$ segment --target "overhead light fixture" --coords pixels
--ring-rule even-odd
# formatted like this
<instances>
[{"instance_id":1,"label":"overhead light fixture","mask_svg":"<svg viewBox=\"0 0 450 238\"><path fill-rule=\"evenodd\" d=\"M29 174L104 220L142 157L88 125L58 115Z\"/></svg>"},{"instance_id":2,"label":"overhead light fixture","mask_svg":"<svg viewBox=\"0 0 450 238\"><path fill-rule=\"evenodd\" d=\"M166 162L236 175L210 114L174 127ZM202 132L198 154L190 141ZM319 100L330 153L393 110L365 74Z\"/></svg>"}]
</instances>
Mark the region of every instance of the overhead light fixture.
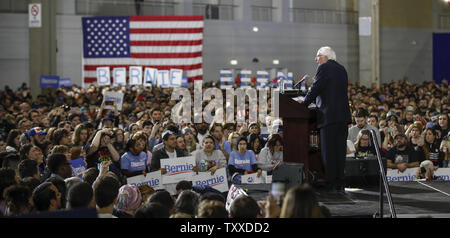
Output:
<instances>
[{"instance_id":1,"label":"overhead light fixture","mask_svg":"<svg viewBox=\"0 0 450 238\"><path fill-rule=\"evenodd\" d=\"M255 26L252 28L253 32L258 32L259 30L259 28Z\"/></svg>"},{"instance_id":2,"label":"overhead light fixture","mask_svg":"<svg viewBox=\"0 0 450 238\"><path fill-rule=\"evenodd\" d=\"M233 65L237 65L238 63L238 61L234 59L232 59L231 61L230 59L230 64Z\"/></svg>"},{"instance_id":3,"label":"overhead light fixture","mask_svg":"<svg viewBox=\"0 0 450 238\"><path fill-rule=\"evenodd\" d=\"M273 62L273 64L278 65L279 64L279 60L278 59L274 59Z\"/></svg>"}]
</instances>

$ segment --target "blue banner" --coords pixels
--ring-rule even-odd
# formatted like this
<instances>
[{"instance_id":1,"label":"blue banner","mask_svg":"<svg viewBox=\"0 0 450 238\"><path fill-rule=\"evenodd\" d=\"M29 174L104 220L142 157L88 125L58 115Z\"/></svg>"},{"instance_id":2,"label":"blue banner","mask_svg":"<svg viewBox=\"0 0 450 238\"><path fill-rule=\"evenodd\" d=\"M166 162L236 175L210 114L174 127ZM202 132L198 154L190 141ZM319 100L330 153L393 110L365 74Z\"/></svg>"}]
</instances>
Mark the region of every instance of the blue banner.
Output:
<instances>
[{"instance_id":1,"label":"blue banner","mask_svg":"<svg viewBox=\"0 0 450 238\"><path fill-rule=\"evenodd\" d=\"M437 83L441 83L442 78L450 79L450 53L449 55L450 49L450 33L433 33L433 80Z\"/></svg>"},{"instance_id":2,"label":"blue banner","mask_svg":"<svg viewBox=\"0 0 450 238\"><path fill-rule=\"evenodd\" d=\"M58 88L59 84L59 76L43 75L41 75L40 80L40 87L43 88Z\"/></svg>"}]
</instances>

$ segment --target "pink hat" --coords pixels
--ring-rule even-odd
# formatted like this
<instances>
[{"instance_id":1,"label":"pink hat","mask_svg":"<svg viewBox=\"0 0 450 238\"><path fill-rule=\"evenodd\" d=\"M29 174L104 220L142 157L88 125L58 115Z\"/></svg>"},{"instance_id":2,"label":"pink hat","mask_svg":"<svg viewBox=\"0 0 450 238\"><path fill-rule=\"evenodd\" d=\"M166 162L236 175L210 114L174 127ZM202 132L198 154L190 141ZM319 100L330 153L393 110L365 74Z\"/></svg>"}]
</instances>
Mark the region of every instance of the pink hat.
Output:
<instances>
[{"instance_id":1,"label":"pink hat","mask_svg":"<svg viewBox=\"0 0 450 238\"><path fill-rule=\"evenodd\" d=\"M119 190L118 198L115 207L117 210L126 211L132 210L136 210L141 204L142 199L140 191L136 188L132 186L128 185L123 185Z\"/></svg>"}]
</instances>

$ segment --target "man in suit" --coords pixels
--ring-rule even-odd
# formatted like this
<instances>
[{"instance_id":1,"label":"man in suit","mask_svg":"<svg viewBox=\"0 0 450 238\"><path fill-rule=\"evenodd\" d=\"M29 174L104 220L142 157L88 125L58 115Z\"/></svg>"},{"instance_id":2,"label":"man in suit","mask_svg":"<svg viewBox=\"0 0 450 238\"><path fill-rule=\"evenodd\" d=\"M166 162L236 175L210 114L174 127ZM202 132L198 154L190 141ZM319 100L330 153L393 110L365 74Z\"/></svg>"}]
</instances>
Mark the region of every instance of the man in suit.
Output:
<instances>
[{"instance_id":1,"label":"man in suit","mask_svg":"<svg viewBox=\"0 0 450 238\"><path fill-rule=\"evenodd\" d=\"M348 134L348 126L351 122L351 116L347 94L348 80L347 72L343 66L336 62L336 54L330 47L326 46L319 49L316 56L316 61L318 65L316 76L313 84L302 103L307 106L315 100L317 108L317 126L320 130L320 138L322 162L325 172L325 178L327 182L327 190L340 193L344 193L344 173L346 153L346 142Z\"/></svg>"},{"instance_id":2,"label":"man in suit","mask_svg":"<svg viewBox=\"0 0 450 238\"><path fill-rule=\"evenodd\" d=\"M177 148L176 147L176 133L170 130L167 130L162 133L162 137L164 146L161 147L153 150L152 155L151 168L151 172L162 169L161 170L162 174L165 174L166 172L164 168L161 168L161 159L174 158L187 156L183 151Z\"/></svg>"}]
</instances>

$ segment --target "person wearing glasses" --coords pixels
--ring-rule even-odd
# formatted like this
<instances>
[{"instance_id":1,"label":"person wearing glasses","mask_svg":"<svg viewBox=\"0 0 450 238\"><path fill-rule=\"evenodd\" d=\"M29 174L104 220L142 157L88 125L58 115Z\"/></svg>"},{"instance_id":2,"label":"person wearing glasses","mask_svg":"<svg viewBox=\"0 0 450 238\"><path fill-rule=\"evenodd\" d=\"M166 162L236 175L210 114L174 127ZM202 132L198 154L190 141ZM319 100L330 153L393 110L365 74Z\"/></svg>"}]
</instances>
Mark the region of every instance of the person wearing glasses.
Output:
<instances>
[{"instance_id":1,"label":"person wearing glasses","mask_svg":"<svg viewBox=\"0 0 450 238\"><path fill-rule=\"evenodd\" d=\"M356 141L354 145L356 150L355 155L356 158L363 158L376 156L376 150L373 144L370 140L370 132L368 129L364 129L360 131L359 132Z\"/></svg>"},{"instance_id":2,"label":"person wearing glasses","mask_svg":"<svg viewBox=\"0 0 450 238\"><path fill-rule=\"evenodd\" d=\"M348 126L351 122L351 115L350 111L347 90L348 92L348 76L345 68L336 61L336 54L332 48L326 46L319 49L315 59L318 65L317 72L315 76L315 80L302 103L307 106L314 102L317 107L317 126L320 130L320 138L322 162L325 172L326 190L332 193L344 193L344 172L346 156L346 142L348 134Z\"/></svg>"}]
</instances>

